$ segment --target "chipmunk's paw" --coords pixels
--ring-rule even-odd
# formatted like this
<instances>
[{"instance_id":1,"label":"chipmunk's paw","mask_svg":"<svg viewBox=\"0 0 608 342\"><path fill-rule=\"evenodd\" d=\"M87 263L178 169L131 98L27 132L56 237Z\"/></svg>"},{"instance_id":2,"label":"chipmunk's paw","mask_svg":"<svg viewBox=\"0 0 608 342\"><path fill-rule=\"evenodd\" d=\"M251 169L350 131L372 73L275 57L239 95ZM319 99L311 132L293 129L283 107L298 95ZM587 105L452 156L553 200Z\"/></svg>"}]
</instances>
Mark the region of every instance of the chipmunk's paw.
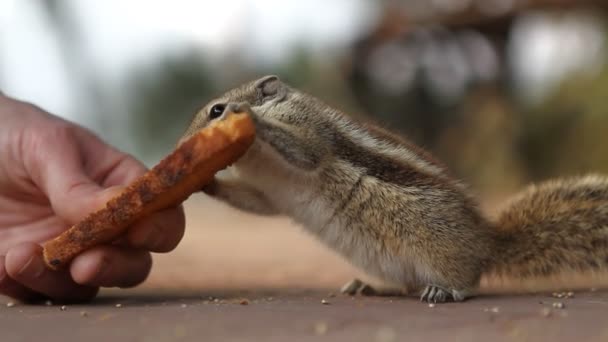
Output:
<instances>
[{"instance_id":1,"label":"chipmunk's paw","mask_svg":"<svg viewBox=\"0 0 608 342\"><path fill-rule=\"evenodd\" d=\"M427 285L421 295L420 298L421 301L425 301L431 303L443 303L449 301L462 301L466 298L465 291L451 290L440 286L434 285Z\"/></svg>"},{"instance_id":2,"label":"chipmunk's paw","mask_svg":"<svg viewBox=\"0 0 608 342\"><path fill-rule=\"evenodd\" d=\"M377 291L371 286L358 279L355 278L343 286L340 291L344 294L353 296L355 295L372 296L377 294Z\"/></svg>"}]
</instances>

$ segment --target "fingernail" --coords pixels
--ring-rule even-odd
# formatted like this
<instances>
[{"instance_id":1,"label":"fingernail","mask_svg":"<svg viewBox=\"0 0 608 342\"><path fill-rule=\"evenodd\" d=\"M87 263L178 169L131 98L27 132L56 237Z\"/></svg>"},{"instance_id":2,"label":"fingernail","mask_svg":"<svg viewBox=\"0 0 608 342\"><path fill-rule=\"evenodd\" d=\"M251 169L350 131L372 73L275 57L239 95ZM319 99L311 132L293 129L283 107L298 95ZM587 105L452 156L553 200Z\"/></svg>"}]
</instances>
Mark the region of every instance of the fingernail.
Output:
<instances>
[{"instance_id":1,"label":"fingernail","mask_svg":"<svg viewBox=\"0 0 608 342\"><path fill-rule=\"evenodd\" d=\"M109 269L110 263L106 258L103 258L96 272L92 281L92 283L98 284L104 280L105 275Z\"/></svg>"},{"instance_id":2,"label":"fingernail","mask_svg":"<svg viewBox=\"0 0 608 342\"><path fill-rule=\"evenodd\" d=\"M40 258L35 255L33 255L18 272L18 274L25 277L34 279L40 277L44 272L46 267L43 262L41 258Z\"/></svg>"}]
</instances>

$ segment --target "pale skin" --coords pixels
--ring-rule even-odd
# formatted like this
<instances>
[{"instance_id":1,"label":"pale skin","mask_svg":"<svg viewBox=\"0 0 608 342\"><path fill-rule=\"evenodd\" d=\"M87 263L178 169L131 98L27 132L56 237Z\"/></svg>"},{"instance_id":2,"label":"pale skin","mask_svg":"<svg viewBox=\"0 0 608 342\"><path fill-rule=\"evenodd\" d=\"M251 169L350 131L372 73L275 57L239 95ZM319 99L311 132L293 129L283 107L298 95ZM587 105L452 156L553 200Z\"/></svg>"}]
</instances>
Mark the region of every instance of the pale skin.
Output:
<instances>
[{"instance_id":1,"label":"pale skin","mask_svg":"<svg viewBox=\"0 0 608 342\"><path fill-rule=\"evenodd\" d=\"M112 244L93 248L76 257L67 270L57 272L46 269L41 255L43 243L56 236L105 203L114 194L146 171L144 165L132 157L110 146L86 129L52 115L33 105L12 99L0 94L0 200L0 294L25 301L49 298L58 301L86 301L95 297L100 287L132 287L141 283L147 278L152 266L151 252L164 253L173 250L183 237L185 222L182 206L159 212L135 224L119 239Z\"/></svg>"}]
</instances>

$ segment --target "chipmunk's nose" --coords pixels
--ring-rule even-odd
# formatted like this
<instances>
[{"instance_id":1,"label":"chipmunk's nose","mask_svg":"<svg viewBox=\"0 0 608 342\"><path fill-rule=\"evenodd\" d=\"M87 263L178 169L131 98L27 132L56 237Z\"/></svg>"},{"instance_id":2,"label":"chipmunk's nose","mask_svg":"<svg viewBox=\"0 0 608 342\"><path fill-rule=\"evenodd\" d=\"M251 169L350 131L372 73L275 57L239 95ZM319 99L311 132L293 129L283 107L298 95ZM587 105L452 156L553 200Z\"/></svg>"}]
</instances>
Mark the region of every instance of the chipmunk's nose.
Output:
<instances>
[{"instance_id":1,"label":"chipmunk's nose","mask_svg":"<svg viewBox=\"0 0 608 342\"><path fill-rule=\"evenodd\" d=\"M251 109L250 108L249 104L245 102L240 102L242 103L228 103L228 104L224 112L224 116L225 115L232 112L233 113L240 113L247 112Z\"/></svg>"}]
</instances>

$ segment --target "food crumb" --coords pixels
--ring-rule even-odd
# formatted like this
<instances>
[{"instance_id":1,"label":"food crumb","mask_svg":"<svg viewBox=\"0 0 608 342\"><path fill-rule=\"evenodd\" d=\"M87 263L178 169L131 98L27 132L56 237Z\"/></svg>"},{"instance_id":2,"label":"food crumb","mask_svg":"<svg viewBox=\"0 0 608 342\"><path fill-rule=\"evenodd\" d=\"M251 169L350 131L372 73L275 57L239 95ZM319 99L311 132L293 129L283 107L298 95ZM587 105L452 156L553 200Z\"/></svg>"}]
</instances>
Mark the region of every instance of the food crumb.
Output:
<instances>
[{"instance_id":1,"label":"food crumb","mask_svg":"<svg viewBox=\"0 0 608 342\"><path fill-rule=\"evenodd\" d=\"M89 314L85 311L81 311L80 314L80 316L85 317L89 316L87 315Z\"/></svg>"},{"instance_id":2,"label":"food crumb","mask_svg":"<svg viewBox=\"0 0 608 342\"><path fill-rule=\"evenodd\" d=\"M321 302L321 304L325 305L329 305L331 303L325 299L322 299Z\"/></svg>"},{"instance_id":3,"label":"food crumb","mask_svg":"<svg viewBox=\"0 0 608 342\"><path fill-rule=\"evenodd\" d=\"M122 304L120 303L118 303L114 306L117 308L121 308L122 306Z\"/></svg>"},{"instance_id":4,"label":"food crumb","mask_svg":"<svg viewBox=\"0 0 608 342\"><path fill-rule=\"evenodd\" d=\"M61 311L63 311L67 310L67 306L66 305L62 305L60 308Z\"/></svg>"},{"instance_id":5,"label":"food crumb","mask_svg":"<svg viewBox=\"0 0 608 342\"><path fill-rule=\"evenodd\" d=\"M553 297L558 298L573 298L574 296L574 292L570 291L566 292L553 292L552 295Z\"/></svg>"},{"instance_id":6,"label":"food crumb","mask_svg":"<svg viewBox=\"0 0 608 342\"><path fill-rule=\"evenodd\" d=\"M430 303L428 304L429 308L434 308L435 306L435 304L434 303Z\"/></svg>"},{"instance_id":7,"label":"food crumb","mask_svg":"<svg viewBox=\"0 0 608 342\"><path fill-rule=\"evenodd\" d=\"M251 302L247 299L244 299L240 300L239 304L242 305L249 305L250 303Z\"/></svg>"},{"instance_id":8,"label":"food crumb","mask_svg":"<svg viewBox=\"0 0 608 342\"><path fill-rule=\"evenodd\" d=\"M565 305L561 302L555 302L551 305L555 308L562 309L566 308L565 307Z\"/></svg>"},{"instance_id":9,"label":"food crumb","mask_svg":"<svg viewBox=\"0 0 608 342\"><path fill-rule=\"evenodd\" d=\"M214 298L213 301L214 303L219 304L220 302L221 301L217 298Z\"/></svg>"},{"instance_id":10,"label":"food crumb","mask_svg":"<svg viewBox=\"0 0 608 342\"><path fill-rule=\"evenodd\" d=\"M6 306L10 308L15 306L16 304L13 302L9 302L5 304L7 305Z\"/></svg>"},{"instance_id":11,"label":"food crumb","mask_svg":"<svg viewBox=\"0 0 608 342\"><path fill-rule=\"evenodd\" d=\"M187 304L183 303L185 304L181 304L181 308L186 308L187 306Z\"/></svg>"},{"instance_id":12,"label":"food crumb","mask_svg":"<svg viewBox=\"0 0 608 342\"><path fill-rule=\"evenodd\" d=\"M314 330L316 335L324 335L327 333L328 329L328 324L325 322L317 322L314 326Z\"/></svg>"}]
</instances>

